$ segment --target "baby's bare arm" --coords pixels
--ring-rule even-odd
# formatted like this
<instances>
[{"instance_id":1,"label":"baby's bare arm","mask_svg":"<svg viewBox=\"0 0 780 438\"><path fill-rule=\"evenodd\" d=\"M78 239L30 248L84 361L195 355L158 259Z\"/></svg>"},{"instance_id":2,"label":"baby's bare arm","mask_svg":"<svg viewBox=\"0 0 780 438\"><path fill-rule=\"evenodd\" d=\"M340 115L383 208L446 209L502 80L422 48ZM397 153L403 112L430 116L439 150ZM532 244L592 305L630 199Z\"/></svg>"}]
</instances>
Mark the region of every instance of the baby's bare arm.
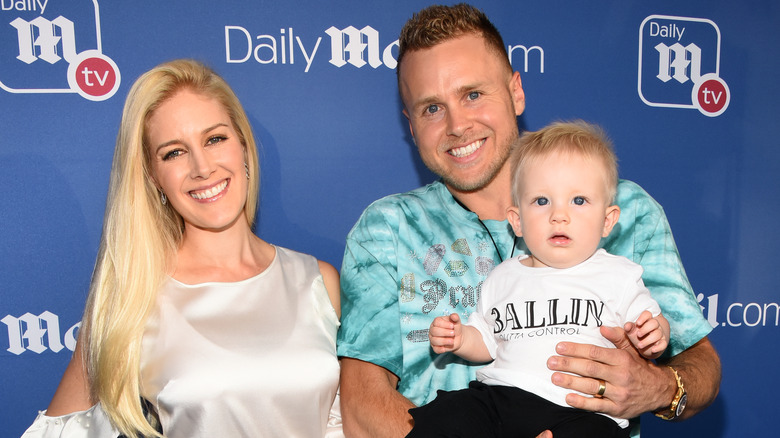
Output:
<instances>
[{"instance_id":1,"label":"baby's bare arm","mask_svg":"<svg viewBox=\"0 0 780 438\"><path fill-rule=\"evenodd\" d=\"M493 359L484 343L481 335L476 328L462 324L458 314L451 314L448 316L436 317L429 328L429 340L434 351L438 354L449 352L453 352L460 357L473 362L487 362Z\"/></svg>"}]
</instances>

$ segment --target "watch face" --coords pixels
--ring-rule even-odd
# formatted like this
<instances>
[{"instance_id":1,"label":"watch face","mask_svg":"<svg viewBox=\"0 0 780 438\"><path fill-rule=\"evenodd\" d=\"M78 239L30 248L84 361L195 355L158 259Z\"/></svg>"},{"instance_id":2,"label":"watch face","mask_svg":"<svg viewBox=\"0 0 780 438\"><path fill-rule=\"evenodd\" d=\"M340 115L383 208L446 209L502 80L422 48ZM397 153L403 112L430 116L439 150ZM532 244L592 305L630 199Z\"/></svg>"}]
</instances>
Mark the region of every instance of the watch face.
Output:
<instances>
[{"instance_id":1,"label":"watch face","mask_svg":"<svg viewBox=\"0 0 780 438\"><path fill-rule=\"evenodd\" d=\"M677 406L675 416L680 416L684 410L687 403L687 394L683 394Z\"/></svg>"}]
</instances>

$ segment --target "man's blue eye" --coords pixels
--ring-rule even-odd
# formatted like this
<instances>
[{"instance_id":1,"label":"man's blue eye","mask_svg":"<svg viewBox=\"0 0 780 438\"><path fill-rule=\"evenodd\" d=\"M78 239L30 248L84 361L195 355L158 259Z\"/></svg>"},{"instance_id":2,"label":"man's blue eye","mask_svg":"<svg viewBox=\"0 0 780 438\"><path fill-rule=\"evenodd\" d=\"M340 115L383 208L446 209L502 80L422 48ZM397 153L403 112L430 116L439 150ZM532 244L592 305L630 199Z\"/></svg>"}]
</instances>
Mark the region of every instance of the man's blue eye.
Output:
<instances>
[{"instance_id":1,"label":"man's blue eye","mask_svg":"<svg viewBox=\"0 0 780 438\"><path fill-rule=\"evenodd\" d=\"M549 201L548 199L544 197L539 197L541 198L537 198L535 201L536 204L542 206L546 205L550 202Z\"/></svg>"},{"instance_id":2,"label":"man's blue eye","mask_svg":"<svg viewBox=\"0 0 780 438\"><path fill-rule=\"evenodd\" d=\"M578 196L573 199L573 203L576 205L584 205L586 202L585 198L581 197L582 196Z\"/></svg>"},{"instance_id":3,"label":"man's blue eye","mask_svg":"<svg viewBox=\"0 0 780 438\"><path fill-rule=\"evenodd\" d=\"M473 100L477 99L480 95L480 93L475 91L468 93L468 98L469 100Z\"/></svg>"},{"instance_id":4,"label":"man's blue eye","mask_svg":"<svg viewBox=\"0 0 780 438\"><path fill-rule=\"evenodd\" d=\"M434 105L430 105L426 108L426 112L430 114L432 114L436 113L439 109L438 105L432 104Z\"/></svg>"}]
</instances>

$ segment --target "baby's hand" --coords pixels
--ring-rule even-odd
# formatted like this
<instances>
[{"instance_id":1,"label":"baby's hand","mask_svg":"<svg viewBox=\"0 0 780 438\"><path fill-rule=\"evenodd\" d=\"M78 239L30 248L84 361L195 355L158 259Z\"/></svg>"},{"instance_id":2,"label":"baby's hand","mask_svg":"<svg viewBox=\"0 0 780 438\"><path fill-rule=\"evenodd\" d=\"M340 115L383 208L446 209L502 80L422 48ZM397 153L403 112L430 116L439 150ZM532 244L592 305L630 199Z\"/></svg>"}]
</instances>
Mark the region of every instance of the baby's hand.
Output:
<instances>
[{"instance_id":1,"label":"baby's hand","mask_svg":"<svg viewBox=\"0 0 780 438\"><path fill-rule=\"evenodd\" d=\"M462 325L458 314L454 313L447 316L443 316L435 318L430 327L429 332L429 339L434 352L439 354L459 349L462 343Z\"/></svg>"},{"instance_id":2,"label":"baby's hand","mask_svg":"<svg viewBox=\"0 0 780 438\"><path fill-rule=\"evenodd\" d=\"M632 343L642 355L649 359L654 359L660 356L664 351L668 345L669 329L668 323L664 317L659 314L655 319L649 311L643 311L635 323L629 322L625 324L624 328L628 336Z\"/></svg>"}]
</instances>

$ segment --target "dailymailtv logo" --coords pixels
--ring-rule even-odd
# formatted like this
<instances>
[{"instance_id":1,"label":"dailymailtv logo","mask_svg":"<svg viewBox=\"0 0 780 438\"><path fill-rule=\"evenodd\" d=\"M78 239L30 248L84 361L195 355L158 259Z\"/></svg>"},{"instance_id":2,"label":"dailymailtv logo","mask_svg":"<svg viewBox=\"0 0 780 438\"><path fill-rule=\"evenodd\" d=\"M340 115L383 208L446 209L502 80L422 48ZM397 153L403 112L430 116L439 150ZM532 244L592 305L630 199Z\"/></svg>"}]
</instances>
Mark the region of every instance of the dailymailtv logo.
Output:
<instances>
[{"instance_id":1,"label":"dailymailtv logo","mask_svg":"<svg viewBox=\"0 0 780 438\"><path fill-rule=\"evenodd\" d=\"M0 71L0 88L11 93L77 93L88 100L101 101L110 98L118 90L121 79L119 69L112 59L102 52L99 4L94 0L0 0L0 63L3 67Z\"/></svg>"},{"instance_id":2,"label":"dailymailtv logo","mask_svg":"<svg viewBox=\"0 0 780 438\"><path fill-rule=\"evenodd\" d=\"M714 22L706 19L657 15L651 15L640 24L639 35L638 91L642 101L648 105L658 107L698 109L704 115L714 117L724 113L730 102L730 91L725 81L720 78L720 57L721 37L720 30Z\"/></svg>"}]
</instances>

